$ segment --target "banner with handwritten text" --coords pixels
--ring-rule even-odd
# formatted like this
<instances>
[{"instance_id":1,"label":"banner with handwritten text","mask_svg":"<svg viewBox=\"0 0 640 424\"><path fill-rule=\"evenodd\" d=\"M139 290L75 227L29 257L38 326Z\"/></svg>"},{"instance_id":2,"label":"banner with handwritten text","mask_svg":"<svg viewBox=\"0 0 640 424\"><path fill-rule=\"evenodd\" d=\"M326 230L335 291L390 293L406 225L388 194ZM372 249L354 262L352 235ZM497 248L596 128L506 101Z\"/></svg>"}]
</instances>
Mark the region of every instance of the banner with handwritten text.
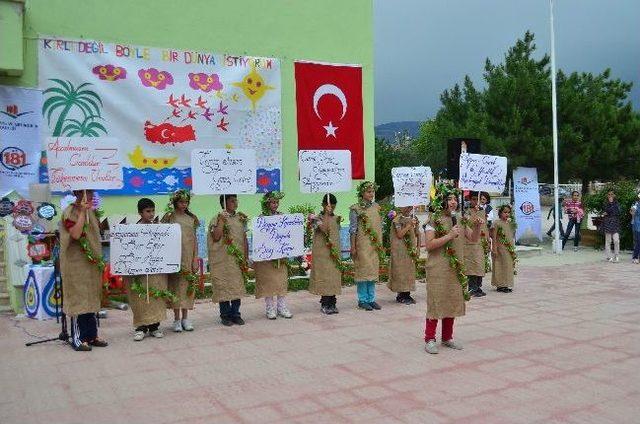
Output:
<instances>
[{"instance_id":1,"label":"banner with handwritten text","mask_svg":"<svg viewBox=\"0 0 640 424\"><path fill-rule=\"evenodd\" d=\"M256 156L254 150L246 149L234 149L230 150L220 149L199 149L191 151L191 164L193 183L193 193L198 194L254 194L256 190Z\"/></svg>"},{"instance_id":2,"label":"banner with handwritten text","mask_svg":"<svg viewBox=\"0 0 640 424\"><path fill-rule=\"evenodd\" d=\"M430 201L430 190L432 182L432 175L430 167L395 167L391 171L394 189L394 205L398 207L424 205L428 205Z\"/></svg>"},{"instance_id":3,"label":"banner with handwritten text","mask_svg":"<svg viewBox=\"0 0 640 424\"><path fill-rule=\"evenodd\" d=\"M105 137L88 138L74 137L50 137L45 140L49 172L49 184L52 192L61 192L85 189L107 190L120 189L123 185L123 175L120 153L120 142L116 139Z\"/></svg>"},{"instance_id":4,"label":"banner with handwritten text","mask_svg":"<svg viewBox=\"0 0 640 424\"><path fill-rule=\"evenodd\" d=\"M303 214L281 214L270 216L260 216L253 219L253 237L252 241L253 253L252 257L254 261L263 261L267 260L300 256L304 255L304 224L305 222Z\"/></svg>"},{"instance_id":5,"label":"banner with handwritten text","mask_svg":"<svg viewBox=\"0 0 640 424\"><path fill-rule=\"evenodd\" d=\"M191 187L191 151L195 149L252 149L256 151L256 191L280 190L282 137L281 126L281 80L279 59L223 54L206 51L178 50L90 40L74 40L43 37L38 42L39 86L44 91L41 133L43 137L53 136L114 137L127 142L123 146L124 184L122 190L108 194L158 194Z\"/></svg>"},{"instance_id":6,"label":"banner with handwritten text","mask_svg":"<svg viewBox=\"0 0 640 424\"><path fill-rule=\"evenodd\" d=\"M179 224L116 224L111 228L110 237L110 254L111 272L115 275L136 275L174 273L180 271L181 257L181 230Z\"/></svg>"},{"instance_id":7,"label":"banner with handwritten text","mask_svg":"<svg viewBox=\"0 0 640 424\"><path fill-rule=\"evenodd\" d=\"M501 193L504 191L507 171L507 157L462 153L460 157L459 169L460 173L459 188L465 190L483 191L491 193Z\"/></svg>"},{"instance_id":8,"label":"banner with handwritten text","mask_svg":"<svg viewBox=\"0 0 640 424\"><path fill-rule=\"evenodd\" d=\"M300 191L304 193L328 193L350 191L352 183L351 174L351 152L348 150L299 150Z\"/></svg>"}]
</instances>

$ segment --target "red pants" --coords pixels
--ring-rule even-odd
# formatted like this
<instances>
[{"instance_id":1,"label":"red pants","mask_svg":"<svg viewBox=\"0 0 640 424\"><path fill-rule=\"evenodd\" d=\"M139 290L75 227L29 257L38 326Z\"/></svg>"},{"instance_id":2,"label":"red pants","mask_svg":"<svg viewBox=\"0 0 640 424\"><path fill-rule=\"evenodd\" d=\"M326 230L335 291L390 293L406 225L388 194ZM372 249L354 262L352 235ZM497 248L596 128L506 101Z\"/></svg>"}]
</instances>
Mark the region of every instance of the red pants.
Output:
<instances>
[{"instance_id":1,"label":"red pants","mask_svg":"<svg viewBox=\"0 0 640 424\"><path fill-rule=\"evenodd\" d=\"M453 333L454 317L448 318L442 318L442 341L450 341L453 337ZM425 326L425 341L434 340L436 339L436 332L438 321L437 319L431 319L427 318Z\"/></svg>"}]
</instances>

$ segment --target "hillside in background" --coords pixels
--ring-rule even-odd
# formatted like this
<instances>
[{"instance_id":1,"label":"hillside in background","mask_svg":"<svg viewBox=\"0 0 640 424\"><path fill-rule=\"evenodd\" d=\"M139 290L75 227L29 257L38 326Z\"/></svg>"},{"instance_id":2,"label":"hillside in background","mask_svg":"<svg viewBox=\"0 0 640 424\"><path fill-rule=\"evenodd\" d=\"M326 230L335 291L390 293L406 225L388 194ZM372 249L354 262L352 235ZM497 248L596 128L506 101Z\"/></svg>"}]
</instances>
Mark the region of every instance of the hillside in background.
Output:
<instances>
[{"instance_id":1,"label":"hillside in background","mask_svg":"<svg viewBox=\"0 0 640 424\"><path fill-rule=\"evenodd\" d=\"M407 131L408 135L413 138L417 137L419 133L421 122L417 121L402 121L400 122L393 122L382 124L375 126L375 134L376 138L383 138L389 141L395 140L395 135Z\"/></svg>"}]
</instances>

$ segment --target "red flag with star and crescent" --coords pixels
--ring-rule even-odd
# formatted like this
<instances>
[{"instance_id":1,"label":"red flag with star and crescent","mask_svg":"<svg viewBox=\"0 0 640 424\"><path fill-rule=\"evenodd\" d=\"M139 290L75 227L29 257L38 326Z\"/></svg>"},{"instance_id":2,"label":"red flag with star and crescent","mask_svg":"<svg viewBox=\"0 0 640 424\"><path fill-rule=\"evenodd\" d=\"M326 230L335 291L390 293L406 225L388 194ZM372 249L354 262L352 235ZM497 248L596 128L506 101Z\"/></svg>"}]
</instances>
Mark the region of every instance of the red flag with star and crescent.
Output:
<instances>
[{"instance_id":1,"label":"red flag with star and crescent","mask_svg":"<svg viewBox=\"0 0 640 424\"><path fill-rule=\"evenodd\" d=\"M297 113L298 150L351 150L352 170L352 179L361 179L365 178L362 86L362 67L355 65L338 65L303 62L295 62L296 101Z\"/></svg>"}]
</instances>

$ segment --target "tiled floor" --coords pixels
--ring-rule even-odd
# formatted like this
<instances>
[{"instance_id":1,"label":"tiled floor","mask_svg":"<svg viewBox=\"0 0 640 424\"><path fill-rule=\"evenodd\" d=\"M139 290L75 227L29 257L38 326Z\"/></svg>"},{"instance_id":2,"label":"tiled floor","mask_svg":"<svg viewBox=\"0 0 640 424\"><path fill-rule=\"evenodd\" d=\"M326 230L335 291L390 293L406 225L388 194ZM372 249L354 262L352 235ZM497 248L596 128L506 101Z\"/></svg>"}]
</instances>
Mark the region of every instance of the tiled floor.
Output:
<instances>
[{"instance_id":1,"label":"tiled floor","mask_svg":"<svg viewBox=\"0 0 640 424\"><path fill-rule=\"evenodd\" d=\"M354 290L349 287L339 299L340 315L321 316L317 299L306 292L288 296L294 319L265 320L262 303L248 297L242 304L245 327L221 327L211 302L199 303L193 314L196 330L192 333L174 334L167 328L166 338L132 342L130 311L110 311L100 330L111 343L110 347L79 354L57 341L27 348L23 344L37 336L55 336L59 330L53 322L43 322L0 316L0 423L201 423L330 422L407 423L472 422L483 423L639 423L640 402L640 266L629 263L605 264L596 252L583 251L556 258L549 256L523 259L513 294L501 294L486 288L489 296L469 302L467 316L456 322L456 338L466 345L463 351L442 350L438 356L425 354L422 341L426 286L420 284L416 294L418 305L400 306L385 286L377 286L382 311L366 312L355 309Z\"/></svg>"}]
</instances>

